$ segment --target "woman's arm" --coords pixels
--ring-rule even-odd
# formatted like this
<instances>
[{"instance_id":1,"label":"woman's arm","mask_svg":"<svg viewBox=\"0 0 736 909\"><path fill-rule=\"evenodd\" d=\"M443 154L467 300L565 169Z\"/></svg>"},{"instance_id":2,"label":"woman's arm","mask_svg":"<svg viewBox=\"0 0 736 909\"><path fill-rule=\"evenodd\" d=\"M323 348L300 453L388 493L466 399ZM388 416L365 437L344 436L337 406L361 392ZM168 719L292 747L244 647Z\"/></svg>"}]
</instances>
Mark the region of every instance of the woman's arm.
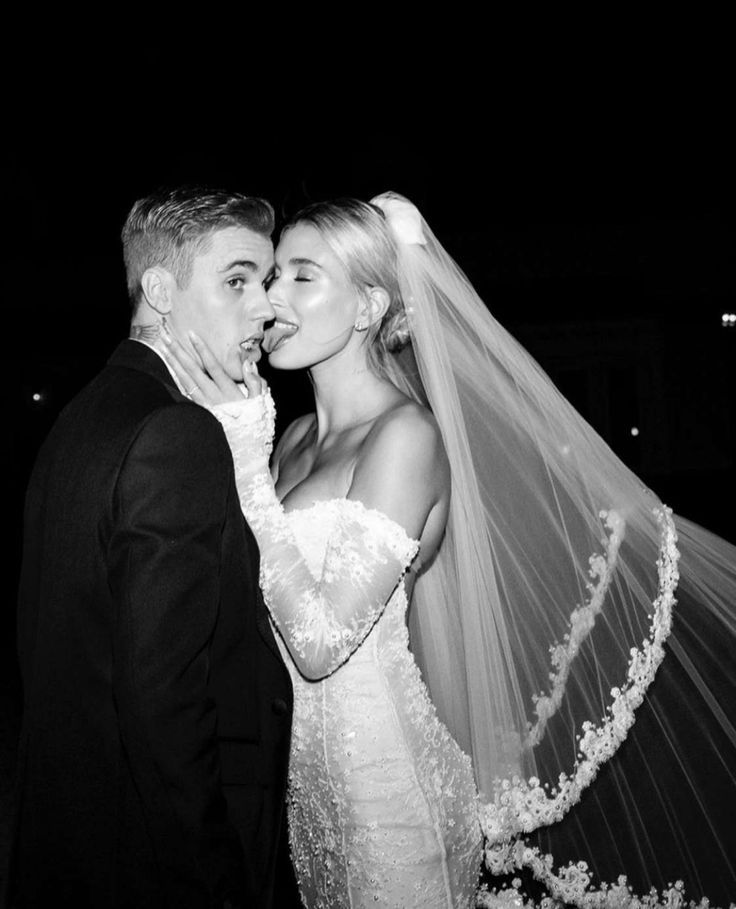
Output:
<instances>
[{"instance_id":1,"label":"woman's arm","mask_svg":"<svg viewBox=\"0 0 736 909\"><path fill-rule=\"evenodd\" d=\"M257 428L270 406L265 398L212 407L224 428L234 456L236 477L243 510L261 550L261 578L265 600L298 668L307 678L322 678L343 663L368 634L417 551L417 538L438 495L432 481L441 473L436 466L438 441L429 422L409 419L410 413L387 420L373 432L360 453L347 503L333 515L334 524L318 574L308 564L298 546L289 518L277 498L263 449L253 442L263 433Z\"/></svg>"},{"instance_id":2,"label":"woman's arm","mask_svg":"<svg viewBox=\"0 0 736 909\"><path fill-rule=\"evenodd\" d=\"M203 346L196 345L209 375L174 356L172 366L186 388L195 383L204 401L221 421L233 453L236 478L243 511L260 547L264 598L298 668L306 677L319 678L332 672L350 656L371 629L416 553L419 539L431 510L450 493L445 453L433 417L418 405L408 403L379 418L360 450L347 498L350 503L337 514L320 571L311 571L298 545L288 518L277 497L268 464L274 423L273 403L254 369L244 369L244 381L250 397L246 399Z\"/></svg>"}]
</instances>

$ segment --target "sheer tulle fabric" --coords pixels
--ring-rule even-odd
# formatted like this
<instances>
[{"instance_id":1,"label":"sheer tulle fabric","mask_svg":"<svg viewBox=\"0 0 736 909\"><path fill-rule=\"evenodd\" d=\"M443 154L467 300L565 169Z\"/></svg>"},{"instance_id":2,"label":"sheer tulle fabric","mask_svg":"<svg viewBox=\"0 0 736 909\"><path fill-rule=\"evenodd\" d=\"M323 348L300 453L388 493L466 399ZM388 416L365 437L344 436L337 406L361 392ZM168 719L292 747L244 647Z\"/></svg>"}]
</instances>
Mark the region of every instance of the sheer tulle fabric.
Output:
<instances>
[{"instance_id":1,"label":"sheer tulle fabric","mask_svg":"<svg viewBox=\"0 0 736 909\"><path fill-rule=\"evenodd\" d=\"M689 896L736 897L736 869L726 846L730 822L722 826L725 802L733 805L736 746L732 652L736 627L736 548L694 524L671 515L562 396L539 366L493 317L417 212L413 236L398 228L399 271L413 345L393 360L394 382L433 409L441 430L452 470L452 507L445 539L432 565L425 566L416 584L410 615L411 644L441 718L471 758L485 805L488 867L499 874L527 867L570 902L592 905L584 870L557 873L558 861L584 859L600 877L611 880L624 873L639 890L685 878ZM520 838L535 831L536 843L555 852L552 863L528 851ZM392 205L407 201L389 193L374 200L392 224Z\"/></svg>"}]
</instances>

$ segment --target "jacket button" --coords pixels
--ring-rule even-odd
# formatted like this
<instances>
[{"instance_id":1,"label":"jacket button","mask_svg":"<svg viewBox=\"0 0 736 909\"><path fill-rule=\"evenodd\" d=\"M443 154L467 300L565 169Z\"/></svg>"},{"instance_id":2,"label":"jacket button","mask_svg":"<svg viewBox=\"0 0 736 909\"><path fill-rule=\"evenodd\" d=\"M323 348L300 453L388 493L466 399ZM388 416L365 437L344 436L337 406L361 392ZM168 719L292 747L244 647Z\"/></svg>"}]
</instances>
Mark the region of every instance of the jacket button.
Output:
<instances>
[{"instance_id":1,"label":"jacket button","mask_svg":"<svg viewBox=\"0 0 736 909\"><path fill-rule=\"evenodd\" d=\"M289 708L287 704L284 700L280 698L275 698L272 702L271 706L272 712L278 716L282 716L287 714Z\"/></svg>"}]
</instances>

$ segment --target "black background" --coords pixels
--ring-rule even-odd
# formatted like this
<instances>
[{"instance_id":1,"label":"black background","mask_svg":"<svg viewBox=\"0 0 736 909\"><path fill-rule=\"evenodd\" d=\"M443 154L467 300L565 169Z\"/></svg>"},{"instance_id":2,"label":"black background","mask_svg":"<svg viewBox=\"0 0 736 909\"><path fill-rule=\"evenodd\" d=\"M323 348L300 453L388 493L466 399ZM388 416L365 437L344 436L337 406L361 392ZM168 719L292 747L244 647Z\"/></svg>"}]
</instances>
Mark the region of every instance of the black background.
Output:
<instances>
[{"instance_id":1,"label":"black background","mask_svg":"<svg viewBox=\"0 0 736 909\"><path fill-rule=\"evenodd\" d=\"M6 798L12 766L18 691L12 645L23 489L38 445L64 403L98 370L127 329L129 315L119 241L121 223L134 200L162 184L199 183L263 195L283 219L307 202L343 194L366 198L391 188L411 198L477 287L493 314L525 344L620 456L674 509L734 540L736 330L721 327L721 313L736 311L736 233L728 71L718 47L688 34L633 49L625 40L604 52L593 29L580 56L550 40L541 56L517 28L503 55L504 34L465 49L453 33L426 43L386 35L358 48L350 34L337 43L324 36L301 48L292 24L288 49L275 31L255 55L252 34L222 21L178 46L170 36L129 44L124 52L109 50L112 25L97 43L27 43L6 62L0 189L2 193L3 403L2 487L5 533L0 659L2 667L0 798ZM310 406L305 377L270 375L283 423Z\"/></svg>"}]
</instances>

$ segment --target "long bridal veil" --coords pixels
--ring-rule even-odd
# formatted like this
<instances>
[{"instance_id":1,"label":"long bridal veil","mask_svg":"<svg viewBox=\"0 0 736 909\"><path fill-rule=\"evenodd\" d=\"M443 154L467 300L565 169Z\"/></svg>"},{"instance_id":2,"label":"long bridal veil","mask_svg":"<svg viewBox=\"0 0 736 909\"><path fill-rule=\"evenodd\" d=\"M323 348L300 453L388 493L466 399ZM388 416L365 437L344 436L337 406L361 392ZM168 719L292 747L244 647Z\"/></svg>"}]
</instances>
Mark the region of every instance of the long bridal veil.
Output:
<instances>
[{"instance_id":1,"label":"long bridal veil","mask_svg":"<svg viewBox=\"0 0 736 909\"><path fill-rule=\"evenodd\" d=\"M733 656L736 628L736 547L670 512L571 406L529 354L498 324L411 202L389 192L372 200L384 213L397 243L400 281L412 346L395 358L393 380L432 408L442 432L452 472L452 503L445 541L416 583L410 617L411 643L438 712L472 760L482 797L487 866L496 875L527 869L558 899L581 906L619 905L631 897L625 887L669 889L664 901L676 899L683 879L688 897L736 898L736 863L728 839L735 791L736 731Z\"/></svg>"}]
</instances>

